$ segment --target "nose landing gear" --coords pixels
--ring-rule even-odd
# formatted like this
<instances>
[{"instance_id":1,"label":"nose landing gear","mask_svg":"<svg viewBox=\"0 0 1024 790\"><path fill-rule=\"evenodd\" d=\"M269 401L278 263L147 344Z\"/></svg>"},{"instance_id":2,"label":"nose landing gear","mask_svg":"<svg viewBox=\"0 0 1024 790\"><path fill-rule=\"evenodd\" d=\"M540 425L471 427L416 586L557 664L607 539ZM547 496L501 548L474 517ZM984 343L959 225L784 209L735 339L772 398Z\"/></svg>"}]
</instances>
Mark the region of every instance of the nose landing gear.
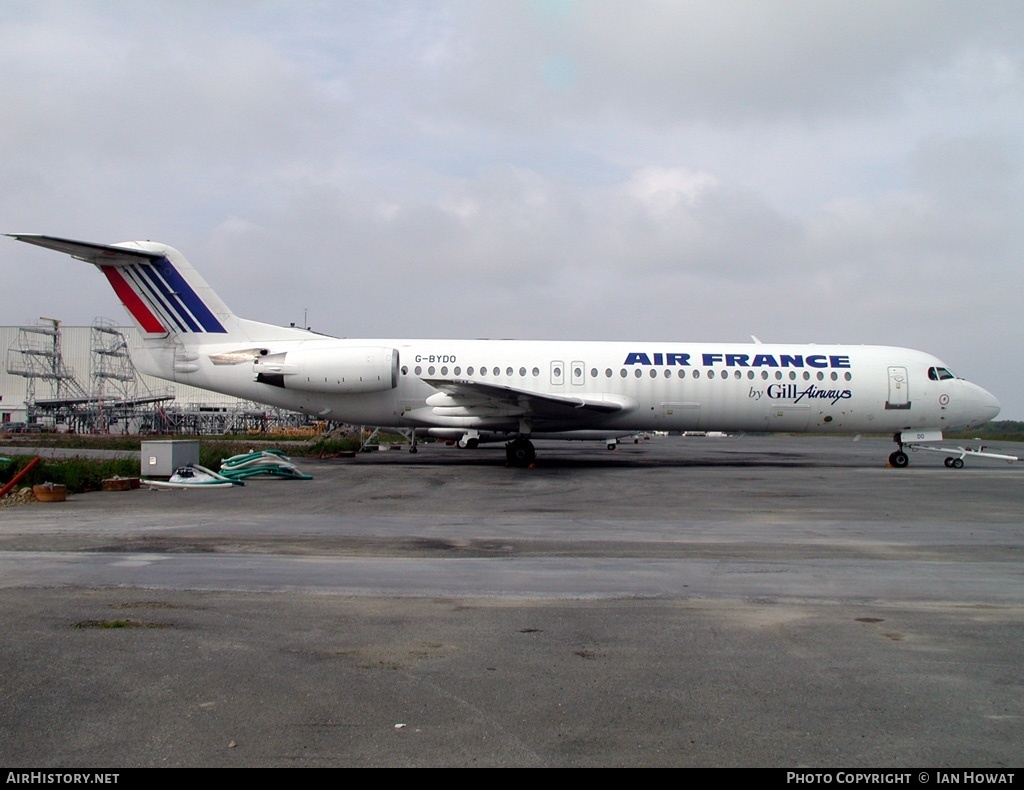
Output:
<instances>
[{"instance_id":1,"label":"nose landing gear","mask_svg":"<svg viewBox=\"0 0 1024 790\"><path fill-rule=\"evenodd\" d=\"M909 464L909 457L906 452L903 451L901 443L901 449L895 451L889 455L888 459L889 463L892 467L901 469L907 467Z\"/></svg>"},{"instance_id":2,"label":"nose landing gear","mask_svg":"<svg viewBox=\"0 0 1024 790\"><path fill-rule=\"evenodd\" d=\"M912 441L905 442L903 434L897 433L893 439L898 443L899 449L889 455L889 464L895 468L904 468L910 463L905 449L930 451L930 452L953 453L944 459L944 467L954 469L960 469L964 467L964 459L968 456L1002 460L1011 463L1022 460L1020 457L1006 454L991 452L983 445L976 448L964 445L954 447L930 446L923 442L939 442L943 440L942 432L935 431L918 433L912 436Z\"/></svg>"}]
</instances>

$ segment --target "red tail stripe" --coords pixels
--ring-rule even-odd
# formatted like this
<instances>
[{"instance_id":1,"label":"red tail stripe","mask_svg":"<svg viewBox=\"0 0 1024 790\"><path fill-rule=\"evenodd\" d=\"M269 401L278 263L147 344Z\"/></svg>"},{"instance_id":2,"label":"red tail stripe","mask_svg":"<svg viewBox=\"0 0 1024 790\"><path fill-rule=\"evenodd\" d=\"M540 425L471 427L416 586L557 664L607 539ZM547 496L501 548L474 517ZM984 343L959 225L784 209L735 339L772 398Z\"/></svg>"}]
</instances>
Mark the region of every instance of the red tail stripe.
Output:
<instances>
[{"instance_id":1,"label":"red tail stripe","mask_svg":"<svg viewBox=\"0 0 1024 790\"><path fill-rule=\"evenodd\" d=\"M100 266L103 272L120 299L145 332L153 334L166 333L167 331L156 317L124 279L116 267L106 266Z\"/></svg>"}]
</instances>

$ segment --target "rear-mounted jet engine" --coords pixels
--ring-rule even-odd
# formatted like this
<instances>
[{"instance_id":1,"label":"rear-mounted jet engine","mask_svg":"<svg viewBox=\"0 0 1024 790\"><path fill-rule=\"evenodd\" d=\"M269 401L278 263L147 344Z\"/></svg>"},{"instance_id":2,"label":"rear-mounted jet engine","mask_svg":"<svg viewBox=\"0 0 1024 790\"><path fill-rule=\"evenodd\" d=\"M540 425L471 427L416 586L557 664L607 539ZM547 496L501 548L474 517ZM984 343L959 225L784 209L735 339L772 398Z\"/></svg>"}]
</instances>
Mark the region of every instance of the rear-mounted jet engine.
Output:
<instances>
[{"instance_id":1,"label":"rear-mounted jet engine","mask_svg":"<svg viewBox=\"0 0 1024 790\"><path fill-rule=\"evenodd\" d=\"M397 349L384 347L363 347L302 349L257 357L254 364L255 382L292 390L323 393L348 394L385 391L397 387L399 374L399 353Z\"/></svg>"}]
</instances>

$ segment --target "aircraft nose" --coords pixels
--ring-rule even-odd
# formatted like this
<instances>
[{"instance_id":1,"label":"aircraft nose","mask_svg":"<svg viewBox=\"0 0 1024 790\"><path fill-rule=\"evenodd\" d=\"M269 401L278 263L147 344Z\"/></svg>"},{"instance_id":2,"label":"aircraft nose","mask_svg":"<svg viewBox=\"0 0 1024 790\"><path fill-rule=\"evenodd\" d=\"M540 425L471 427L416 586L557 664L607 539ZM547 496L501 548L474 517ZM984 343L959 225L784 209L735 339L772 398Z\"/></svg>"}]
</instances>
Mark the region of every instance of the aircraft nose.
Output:
<instances>
[{"instance_id":1,"label":"aircraft nose","mask_svg":"<svg viewBox=\"0 0 1024 790\"><path fill-rule=\"evenodd\" d=\"M979 424L995 418L1001 410L1001 406L998 400L990 393L984 389L976 385L972 385L972 397L970 398L974 420L974 424Z\"/></svg>"}]
</instances>

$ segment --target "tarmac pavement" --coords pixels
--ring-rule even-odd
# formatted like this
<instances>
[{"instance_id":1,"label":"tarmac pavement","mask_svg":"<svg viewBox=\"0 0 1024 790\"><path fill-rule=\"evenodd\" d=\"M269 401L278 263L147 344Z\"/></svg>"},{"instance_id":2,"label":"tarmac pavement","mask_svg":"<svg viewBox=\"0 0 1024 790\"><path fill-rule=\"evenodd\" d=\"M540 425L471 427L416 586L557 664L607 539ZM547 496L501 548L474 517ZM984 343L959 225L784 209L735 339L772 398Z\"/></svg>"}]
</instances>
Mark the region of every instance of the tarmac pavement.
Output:
<instances>
[{"instance_id":1,"label":"tarmac pavement","mask_svg":"<svg viewBox=\"0 0 1024 790\"><path fill-rule=\"evenodd\" d=\"M507 469L500 446L471 451L434 445L336 460L296 461L313 481L254 480L231 490L94 493L0 511L0 765L11 767L256 766L558 766L1019 767L1024 749L1024 600L1024 467L972 458L961 471L943 468L941 455L915 453L907 470L886 469L889 441L774 437L704 438L661 437L609 452L601 444L539 443L536 469Z\"/></svg>"}]
</instances>

